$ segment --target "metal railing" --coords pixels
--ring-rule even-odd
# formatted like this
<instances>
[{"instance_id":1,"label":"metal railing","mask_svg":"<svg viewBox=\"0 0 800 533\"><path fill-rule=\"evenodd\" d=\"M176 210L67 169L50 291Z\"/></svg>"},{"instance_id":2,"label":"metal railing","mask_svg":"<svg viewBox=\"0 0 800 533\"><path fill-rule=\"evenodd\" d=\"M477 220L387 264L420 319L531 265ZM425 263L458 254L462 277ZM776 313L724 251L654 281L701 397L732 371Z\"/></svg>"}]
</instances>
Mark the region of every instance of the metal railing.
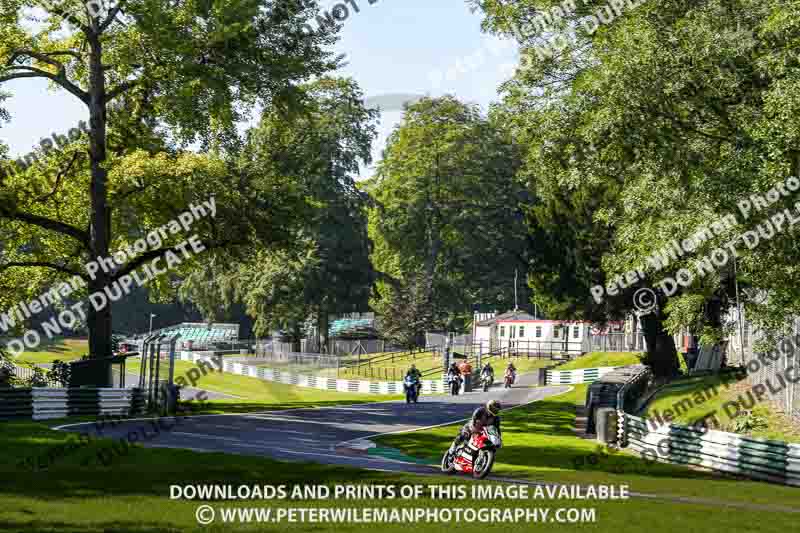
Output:
<instances>
[{"instance_id":1,"label":"metal railing","mask_svg":"<svg viewBox=\"0 0 800 533\"><path fill-rule=\"evenodd\" d=\"M737 326L729 337L725 360L729 366L739 366L747 368L747 380L751 385L772 384L766 388L766 397L785 413L795 419L800 421L800 386L785 377L792 372L791 368L800 366L800 348L798 340L800 333L800 318L792 318L786 326L784 334L771 339L765 333L746 321L743 325L741 333ZM770 350L778 356L765 357L761 354ZM779 385L786 382L785 386Z\"/></svg>"}]
</instances>

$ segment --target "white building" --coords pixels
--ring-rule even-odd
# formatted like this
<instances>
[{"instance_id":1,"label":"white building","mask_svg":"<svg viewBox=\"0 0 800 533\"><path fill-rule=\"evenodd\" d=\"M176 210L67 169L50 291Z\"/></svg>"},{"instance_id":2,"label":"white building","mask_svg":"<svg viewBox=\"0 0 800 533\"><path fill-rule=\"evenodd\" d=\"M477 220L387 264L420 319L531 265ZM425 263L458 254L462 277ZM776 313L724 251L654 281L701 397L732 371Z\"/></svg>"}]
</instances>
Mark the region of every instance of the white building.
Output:
<instances>
[{"instance_id":1,"label":"white building","mask_svg":"<svg viewBox=\"0 0 800 533\"><path fill-rule=\"evenodd\" d=\"M571 354L578 354L590 351L591 323L586 321L569 321L536 319L525 311L511 311L500 315L488 314L475 314L473 330L473 342L477 351L484 353L507 347L519 353L554 353L567 352Z\"/></svg>"}]
</instances>

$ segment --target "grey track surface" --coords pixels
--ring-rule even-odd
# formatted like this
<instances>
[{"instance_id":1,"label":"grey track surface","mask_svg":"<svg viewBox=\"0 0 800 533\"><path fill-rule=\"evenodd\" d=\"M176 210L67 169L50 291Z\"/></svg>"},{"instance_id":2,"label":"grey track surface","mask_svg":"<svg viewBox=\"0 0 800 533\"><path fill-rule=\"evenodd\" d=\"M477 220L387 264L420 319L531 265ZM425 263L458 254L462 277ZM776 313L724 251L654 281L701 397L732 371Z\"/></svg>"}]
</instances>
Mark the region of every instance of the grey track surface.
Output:
<instances>
[{"instance_id":1,"label":"grey track surface","mask_svg":"<svg viewBox=\"0 0 800 533\"><path fill-rule=\"evenodd\" d=\"M520 376L519 384L510 389L495 387L486 393L475 392L457 396L421 396L418 404L393 401L338 407L276 411L231 415L197 415L176 420L172 418L162 419L165 428L156 433L152 424L153 419L133 419L102 428L102 437L123 438L129 433L144 430L152 436L144 445L154 447L184 448L199 451L234 453L269 457L282 460L306 461L408 472L431 473L431 468L424 465L410 465L375 456L356 454L341 447L341 443L383 433L405 431L454 422L468 418L474 409L490 399L499 399L507 409L567 391L569 386L534 387L527 385L535 376ZM91 422L64 426L63 430L98 435L98 428Z\"/></svg>"}]
</instances>

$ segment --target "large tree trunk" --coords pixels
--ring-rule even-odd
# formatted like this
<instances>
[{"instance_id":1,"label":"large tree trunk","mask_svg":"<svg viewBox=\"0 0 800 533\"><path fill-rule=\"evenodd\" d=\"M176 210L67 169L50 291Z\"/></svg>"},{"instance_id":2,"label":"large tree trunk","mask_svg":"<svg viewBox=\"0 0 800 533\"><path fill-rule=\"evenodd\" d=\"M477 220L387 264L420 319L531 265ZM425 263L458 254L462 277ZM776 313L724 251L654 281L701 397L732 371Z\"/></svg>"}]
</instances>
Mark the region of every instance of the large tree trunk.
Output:
<instances>
[{"instance_id":1,"label":"large tree trunk","mask_svg":"<svg viewBox=\"0 0 800 533\"><path fill-rule=\"evenodd\" d=\"M645 362L652 370L655 377L660 378L672 377L678 373L679 367L678 356L673 337L664 329L664 317L660 310L656 310L652 313L641 317L642 326L647 348Z\"/></svg>"},{"instance_id":2,"label":"large tree trunk","mask_svg":"<svg viewBox=\"0 0 800 533\"><path fill-rule=\"evenodd\" d=\"M90 51L89 70L89 84L90 142L89 151L91 166L91 179L90 192L91 196L90 237L91 260L108 257L110 240L110 212L107 202L108 191L107 184L107 172L103 165L106 159L106 91L104 73L102 64L103 52L99 36L95 34L88 36ZM90 306L87 320L90 354L91 358L102 358L111 356L111 338L112 326L110 301L106 306L98 310ZM102 291L113 279L100 268L95 278L89 285L90 292ZM112 386L112 374L109 367L106 383L97 383L98 386Z\"/></svg>"},{"instance_id":3,"label":"large tree trunk","mask_svg":"<svg viewBox=\"0 0 800 533\"><path fill-rule=\"evenodd\" d=\"M319 353L329 353L329 348L328 344L329 340L329 318L327 310L323 305L318 310L317 322L319 349Z\"/></svg>"},{"instance_id":4,"label":"large tree trunk","mask_svg":"<svg viewBox=\"0 0 800 533\"><path fill-rule=\"evenodd\" d=\"M295 321L292 326L292 336L291 334L292 350L294 352L301 352L302 345L301 344L301 328L299 322Z\"/></svg>"}]
</instances>

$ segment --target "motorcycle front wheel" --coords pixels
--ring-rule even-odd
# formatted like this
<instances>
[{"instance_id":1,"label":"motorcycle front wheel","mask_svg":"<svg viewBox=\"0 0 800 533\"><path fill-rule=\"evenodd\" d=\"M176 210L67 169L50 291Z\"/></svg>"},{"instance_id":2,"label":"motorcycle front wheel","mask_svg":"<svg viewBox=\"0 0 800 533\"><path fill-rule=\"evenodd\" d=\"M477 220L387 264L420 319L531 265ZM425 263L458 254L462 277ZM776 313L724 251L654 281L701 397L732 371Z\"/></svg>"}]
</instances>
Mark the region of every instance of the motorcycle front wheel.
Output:
<instances>
[{"instance_id":1,"label":"motorcycle front wheel","mask_svg":"<svg viewBox=\"0 0 800 533\"><path fill-rule=\"evenodd\" d=\"M445 453L442 459L441 466L441 471L444 473L451 473L455 470L454 461L456 456L455 452L451 453L449 448Z\"/></svg>"},{"instance_id":2,"label":"motorcycle front wheel","mask_svg":"<svg viewBox=\"0 0 800 533\"><path fill-rule=\"evenodd\" d=\"M491 450L481 450L478 454L473 465L473 477L476 479L484 479L491 472L495 458L495 451Z\"/></svg>"}]
</instances>

